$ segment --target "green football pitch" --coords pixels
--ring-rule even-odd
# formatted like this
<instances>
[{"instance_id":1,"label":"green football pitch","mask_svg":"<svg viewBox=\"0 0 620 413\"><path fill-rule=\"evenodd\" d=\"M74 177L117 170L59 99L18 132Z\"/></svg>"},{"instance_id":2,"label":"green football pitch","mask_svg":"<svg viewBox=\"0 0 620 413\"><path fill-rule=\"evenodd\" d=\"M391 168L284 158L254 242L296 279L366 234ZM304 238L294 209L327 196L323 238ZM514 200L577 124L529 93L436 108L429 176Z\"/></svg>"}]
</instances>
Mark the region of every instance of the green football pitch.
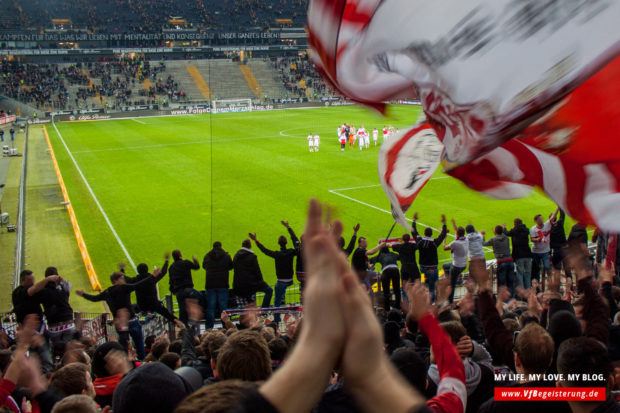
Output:
<instances>
[{"instance_id":1,"label":"green football pitch","mask_svg":"<svg viewBox=\"0 0 620 413\"><path fill-rule=\"evenodd\" d=\"M109 275L121 261L161 266L163 252L179 248L186 259L196 255L200 262L214 241L221 241L225 249L233 255L250 232L256 232L260 241L269 248L277 249L277 237L287 232L279 222L286 219L299 236L302 232L308 199L315 196L333 207L335 217L343 221L347 241L356 222L361 224L359 235L367 237L371 246L387 234L393 222L388 201L379 185L377 170L378 146L360 152L357 146L341 152L336 133L337 127L344 122L370 130L391 124L402 129L414 123L420 111L419 107L393 107L387 119L362 107L349 106L296 110L282 110L175 117L158 117L103 121L58 123L47 128L67 189L96 271L103 286L109 286ZM541 194L535 193L526 198L514 201L491 200L468 189L458 181L438 171L421 193L413 208L419 212L419 223L438 228L442 212L462 226L470 222L491 234L495 225L505 223L511 226L514 217L520 217L530 226L536 213L550 214L556 206ZM257 251L264 277L269 284L275 283L274 261ZM306 136L312 132L321 135L320 152L309 153ZM204 270L193 274L197 289L204 289ZM169 291L166 277L160 284L160 295ZM449 261L449 253L440 250L440 260ZM397 227L392 235L402 235L403 229Z\"/></svg>"}]
</instances>

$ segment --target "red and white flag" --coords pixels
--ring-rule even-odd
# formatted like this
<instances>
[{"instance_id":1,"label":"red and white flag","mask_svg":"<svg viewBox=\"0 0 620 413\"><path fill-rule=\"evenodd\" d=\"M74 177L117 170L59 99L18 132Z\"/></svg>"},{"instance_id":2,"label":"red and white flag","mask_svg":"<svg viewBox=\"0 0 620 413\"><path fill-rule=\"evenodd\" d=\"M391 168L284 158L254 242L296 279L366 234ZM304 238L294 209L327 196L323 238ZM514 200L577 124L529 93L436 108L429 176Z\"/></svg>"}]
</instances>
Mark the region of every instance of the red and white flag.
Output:
<instances>
[{"instance_id":1,"label":"red and white flag","mask_svg":"<svg viewBox=\"0 0 620 413\"><path fill-rule=\"evenodd\" d=\"M523 197L534 185L540 187L559 205L581 223L597 225L607 231L620 231L620 147L614 138L620 128L620 57L620 32L616 27L620 17L620 3L612 0L446 0L439 2L416 0L312 0L308 11L308 28L316 66L340 92L357 101L381 109L386 101L419 96L428 119L444 149L432 153L437 158L420 160L419 155L403 177L381 178L399 222L420 188L403 192L412 171L424 171L424 178L433 173L428 166L441 164L446 171L474 189L499 198ZM392 161L403 160L418 146L409 142ZM386 157L379 159L379 170L397 169ZM412 140L414 129L401 133L398 139ZM383 153L394 151L393 141Z\"/></svg>"}]
</instances>

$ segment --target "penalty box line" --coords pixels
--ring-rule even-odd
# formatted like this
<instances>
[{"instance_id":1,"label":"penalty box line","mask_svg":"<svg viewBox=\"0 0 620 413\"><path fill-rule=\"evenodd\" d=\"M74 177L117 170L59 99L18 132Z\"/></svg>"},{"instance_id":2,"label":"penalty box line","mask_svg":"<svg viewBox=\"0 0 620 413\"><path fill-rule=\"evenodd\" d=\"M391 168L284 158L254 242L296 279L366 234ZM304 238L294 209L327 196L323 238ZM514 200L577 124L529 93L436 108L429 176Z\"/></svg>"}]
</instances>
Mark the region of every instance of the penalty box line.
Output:
<instances>
[{"instance_id":1,"label":"penalty box line","mask_svg":"<svg viewBox=\"0 0 620 413\"><path fill-rule=\"evenodd\" d=\"M360 200L341 193L339 192L341 191L370 188L381 186L381 184L375 184L369 185L355 187L332 189L328 190L328 192L341 197L360 204L373 209L392 215L391 211L376 206L365 202ZM441 230L437 228L425 224L417 220L416 223L424 227L430 228L435 231L441 232ZM430 178L433 179L443 179L450 178L447 176L440 176L442 177ZM488 247L483 247L486 252L492 251L492 249ZM456 238L454 234L448 233L447 235L453 237L451 238ZM439 262L444 262L451 261L451 258L446 260L442 260ZM407 221L412 222L414 221L409 218L406 218Z\"/></svg>"}]
</instances>

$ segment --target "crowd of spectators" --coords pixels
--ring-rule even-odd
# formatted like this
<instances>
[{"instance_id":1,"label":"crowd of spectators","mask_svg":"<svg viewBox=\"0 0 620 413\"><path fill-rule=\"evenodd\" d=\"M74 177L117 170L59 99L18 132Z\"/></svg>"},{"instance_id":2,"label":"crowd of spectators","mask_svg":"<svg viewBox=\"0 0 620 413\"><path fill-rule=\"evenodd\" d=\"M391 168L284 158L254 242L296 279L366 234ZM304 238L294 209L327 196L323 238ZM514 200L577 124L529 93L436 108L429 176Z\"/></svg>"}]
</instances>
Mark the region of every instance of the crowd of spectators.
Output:
<instances>
[{"instance_id":1,"label":"crowd of spectators","mask_svg":"<svg viewBox=\"0 0 620 413\"><path fill-rule=\"evenodd\" d=\"M588 255L586 230L576 223L566 238L563 212L558 209L546 220L536 215L530 228L521 232L522 221L517 218L511 231L498 224L491 239L471 225L460 227L453 221L455 239L448 245L446 217L438 234L428 227L419 235L414 214L413 232L397 240L383 240L372 250L357 224L346 248L341 222L326 223L321 204L311 200L304 236L299 239L286 221L281 221L293 243L290 248L284 235L278 238L279 250L270 250L252 233L233 258L218 241L204 257L206 299L195 290L191 272L201 267L196 257L186 261L177 249L151 275L146 264L139 264L137 277L126 276L124 265L110 277L114 285L97 295L76 293L92 301L105 300L113 313L119 339L96 346L89 337L81 337L75 330L68 301L70 287L51 266L39 282L31 271L23 271L20 286L14 293L15 310L20 326L15 340L2 334L0 400L5 411L97 412L97 405L119 412L325 412L329 411L398 412L550 412L617 412L618 367L620 360L620 326L617 318L620 280L611 264L594 267ZM273 259L277 277L275 306L296 275L303 286L303 316L283 328L261 316L261 310L251 302L235 324L224 310L220 325L214 325L214 309L228 306L229 272L234 271L232 293L244 303L255 301L255 292L268 291L251 244ZM574 388L598 388L603 396L600 400L502 401L494 399L494 388L507 386L526 391L582 391ZM130 296L135 290L139 308L158 312L178 325L177 337L140 337ZM164 310L156 297L156 285L167 273L180 307L179 319ZM453 257L443 277L437 279L437 248L451 249ZM494 276L485 263L483 246L492 246L497 264L511 263ZM515 260L534 260L540 269L533 275L521 261L520 275L515 277ZM463 265L469 269L460 297L451 300L451 293L462 277ZM384 292L371 302L369 285L380 279ZM596 260L616 258L609 250ZM200 334L198 327L204 317L208 328ZM40 322L44 313L48 331ZM382 265L380 273L373 271L376 264Z\"/></svg>"},{"instance_id":2,"label":"crowd of spectators","mask_svg":"<svg viewBox=\"0 0 620 413\"><path fill-rule=\"evenodd\" d=\"M164 29L177 28L179 24L170 23L171 18L181 18L184 22L180 26L187 28L202 28L220 30L237 30L241 28L276 26L276 19L291 19L290 25L301 28L305 23L308 0L288 0L270 1L248 0L143 0L138 1L126 0L78 0L74 1L60 0L22 0L19 8L14 7L13 1L5 0L0 4L7 3L3 8L11 22L9 29L30 28L44 29L53 27L52 19L70 19L73 29L84 29L115 33L157 33Z\"/></svg>"},{"instance_id":3,"label":"crowd of spectators","mask_svg":"<svg viewBox=\"0 0 620 413\"><path fill-rule=\"evenodd\" d=\"M0 91L7 96L35 106L39 108L68 109L79 109L97 107L115 107L129 105L159 104L166 105L172 102L183 101L185 94L171 75L165 75L166 67L164 62L153 63L142 58L118 59L113 60L101 59L96 62L66 65L50 64L22 64L4 60L0 68L2 75ZM147 88L142 84L147 79L152 85ZM70 89L73 84L80 87ZM137 89L137 93L132 93Z\"/></svg>"},{"instance_id":4,"label":"crowd of spectators","mask_svg":"<svg viewBox=\"0 0 620 413\"><path fill-rule=\"evenodd\" d=\"M334 94L316 70L312 62L307 55L302 56L277 58L273 62L273 67L288 93L288 97L307 97L315 99L324 96L330 96Z\"/></svg>"},{"instance_id":5,"label":"crowd of spectators","mask_svg":"<svg viewBox=\"0 0 620 413\"><path fill-rule=\"evenodd\" d=\"M2 73L2 82L1 89L2 93L12 98L41 107L47 105L54 108L65 108L68 103L69 94L68 85L88 85L89 81L87 76L83 73L77 65L73 65L62 67L56 64L44 64L40 65L24 64L3 60L0 69Z\"/></svg>"}]
</instances>

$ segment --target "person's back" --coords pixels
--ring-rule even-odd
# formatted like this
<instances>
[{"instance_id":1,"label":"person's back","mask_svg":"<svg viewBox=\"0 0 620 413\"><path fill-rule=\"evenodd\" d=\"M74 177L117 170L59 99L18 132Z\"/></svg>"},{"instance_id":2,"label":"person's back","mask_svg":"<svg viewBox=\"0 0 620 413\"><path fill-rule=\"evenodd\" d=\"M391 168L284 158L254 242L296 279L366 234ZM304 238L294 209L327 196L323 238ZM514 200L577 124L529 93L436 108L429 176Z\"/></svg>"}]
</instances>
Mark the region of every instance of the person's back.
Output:
<instances>
[{"instance_id":1,"label":"person's back","mask_svg":"<svg viewBox=\"0 0 620 413\"><path fill-rule=\"evenodd\" d=\"M509 232L508 230L507 234L512 240L512 255L514 259L527 258L531 258L531 251L529 243L529 237L530 231L525 224L519 221Z\"/></svg>"},{"instance_id":2,"label":"person's back","mask_svg":"<svg viewBox=\"0 0 620 413\"><path fill-rule=\"evenodd\" d=\"M475 230L473 226L470 224L466 226L466 230L467 234L466 237L468 244L468 252L470 260L475 259L485 259L483 244L484 240L481 234Z\"/></svg>"},{"instance_id":3,"label":"person's back","mask_svg":"<svg viewBox=\"0 0 620 413\"><path fill-rule=\"evenodd\" d=\"M218 288L229 288L229 272L233 267L233 262L229 254L221 248L216 249L214 248L205 255L203 262L203 268L206 270L205 289Z\"/></svg>"},{"instance_id":4,"label":"person's back","mask_svg":"<svg viewBox=\"0 0 620 413\"><path fill-rule=\"evenodd\" d=\"M40 293L40 300L43 305L46 318L49 325L65 322L73 320L73 310L69 303L69 293L66 288L67 286L50 282Z\"/></svg>"},{"instance_id":5,"label":"person's back","mask_svg":"<svg viewBox=\"0 0 620 413\"><path fill-rule=\"evenodd\" d=\"M380 254L376 257L376 262L380 263L382 267L382 269L384 269L388 266L397 266L398 260L398 254L388 251L382 250Z\"/></svg>"},{"instance_id":6,"label":"person's back","mask_svg":"<svg viewBox=\"0 0 620 413\"><path fill-rule=\"evenodd\" d=\"M259 273L257 273L258 261L256 256L253 252L246 248L241 248L235 255L233 261L234 278L233 279L233 289L236 294L245 297L254 294L255 290L255 285L259 280L262 280L262 274L260 274L260 269L258 269Z\"/></svg>"},{"instance_id":7,"label":"person's back","mask_svg":"<svg viewBox=\"0 0 620 413\"><path fill-rule=\"evenodd\" d=\"M192 270L199 269L200 267L196 259L192 261L182 259L180 252L177 255L178 249L173 252L174 262L170 265L169 270L170 291L175 294L181 291L189 289L193 289L194 285L191 272Z\"/></svg>"},{"instance_id":8,"label":"person's back","mask_svg":"<svg viewBox=\"0 0 620 413\"><path fill-rule=\"evenodd\" d=\"M512 255L510 249L510 240L508 236L503 233L498 234L494 234L496 235L484 243L484 245L491 246L495 257L498 261L501 260L511 259Z\"/></svg>"}]
</instances>

